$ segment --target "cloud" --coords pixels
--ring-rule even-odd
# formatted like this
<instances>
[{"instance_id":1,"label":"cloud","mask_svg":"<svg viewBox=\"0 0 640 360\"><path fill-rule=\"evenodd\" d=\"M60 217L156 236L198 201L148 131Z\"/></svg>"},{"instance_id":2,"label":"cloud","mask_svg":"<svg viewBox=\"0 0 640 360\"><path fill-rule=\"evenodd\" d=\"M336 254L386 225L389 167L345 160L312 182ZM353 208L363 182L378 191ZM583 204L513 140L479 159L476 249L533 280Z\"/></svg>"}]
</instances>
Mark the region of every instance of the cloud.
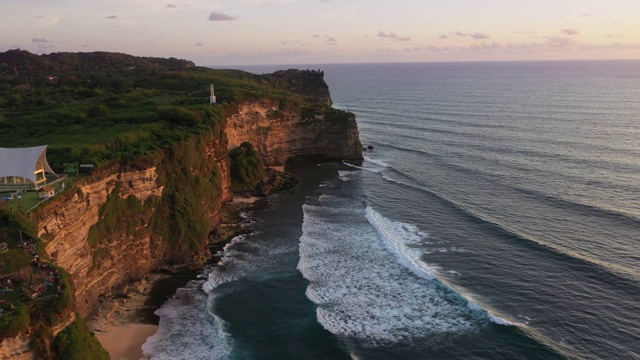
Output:
<instances>
[{"instance_id":1,"label":"cloud","mask_svg":"<svg viewBox=\"0 0 640 360\"><path fill-rule=\"evenodd\" d=\"M380 38L386 39L390 39L394 41L409 41L412 39L411 38L406 36L402 37L393 32L387 33L380 31L379 31L377 35Z\"/></svg>"},{"instance_id":2,"label":"cloud","mask_svg":"<svg viewBox=\"0 0 640 360\"><path fill-rule=\"evenodd\" d=\"M580 32L576 29L564 28L566 29L561 29L560 32L566 35L573 36L580 34L578 33Z\"/></svg>"},{"instance_id":3,"label":"cloud","mask_svg":"<svg viewBox=\"0 0 640 360\"><path fill-rule=\"evenodd\" d=\"M170 4L172 3L168 4L165 6L168 8L176 8L178 7L174 4Z\"/></svg>"},{"instance_id":4,"label":"cloud","mask_svg":"<svg viewBox=\"0 0 640 360\"><path fill-rule=\"evenodd\" d=\"M87 44L83 44L82 46L83 48L87 48L90 46Z\"/></svg>"},{"instance_id":5,"label":"cloud","mask_svg":"<svg viewBox=\"0 0 640 360\"><path fill-rule=\"evenodd\" d=\"M589 13L584 13L580 16L584 18L593 16L593 14Z\"/></svg>"},{"instance_id":6,"label":"cloud","mask_svg":"<svg viewBox=\"0 0 640 360\"><path fill-rule=\"evenodd\" d=\"M334 43L338 41L334 38L329 36L325 36L327 44L328 43Z\"/></svg>"},{"instance_id":7,"label":"cloud","mask_svg":"<svg viewBox=\"0 0 640 360\"><path fill-rule=\"evenodd\" d=\"M327 3L331 2L331 0L321 0L320 3Z\"/></svg>"},{"instance_id":8,"label":"cloud","mask_svg":"<svg viewBox=\"0 0 640 360\"><path fill-rule=\"evenodd\" d=\"M196 43L195 46L200 47L204 46L204 44L199 42L200 43Z\"/></svg>"},{"instance_id":9,"label":"cloud","mask_svg":"<svg viewBox=\"0 0 640 360\"><path fill-rule=\"evenodd\" d=\"M233 21L237 20L237 17L233 17L222 13L215 12L211 12L208 19L210 21Z\"/></svg>"},{"instance_id":10,"label":"cloud","mask_svg":"<svg viewBox=\"0 0 640 360\"><path fill-rule=\"evenodd\" d=\"M113 20L118 18L118 16L114 15L108 15L110 16L106 16L105 19L108 19Z\"/></svg>"},{"instance_id":11,"label":"cloud","mask_svg":"<svg viewBox=\"0 0 640 360\"><path fill-rule=\"evenodd\" d=\"M483 39L487 39L491 38L490 36L479 32L475 32L477 33L470 34L469 36L474 39L478 40Z\"/></svg>"},{"instance_id":12,"label":"cloud","mask_svg":"<svg viewBox=\"0 0 640 360\"><path fill-rule=\"evenodd\" d=\"M32 38L32 43L47 43L51 42L51 41L45 38Z\"/></svg>"},{"instance_id":13,"label":"cloud","mask_svg":"<svg viewBox=\"0 0 640 360\"><path fill-rule=\"evenodd\" d=\"M479 32L471 33L467 33L459 31L455 31L455 32L449 34L450 36L465 37L469 37L476 40L490 39L491 37L492 36ZM445 39L448 38L448 34L439 35L441 39Z\"/></svg>"},{"instance_id":14,"label":"cloud","mask_svg":"<svg viewBox=\"0 0 640 360\"><path fill-rule=\"evenodd\" d=\"M562 36L554 36L546 38L547 42L546 44L550 47L553 48L559 48L573 47L579 45L580 43L575 40L568 37Z\"/></svg>"},{"instance_id":15,"label":"cloud","mask_svg":"<svg viewBox=\"0 0 640 360\"><path fill-rule=\"evenodd\" d=\"M295 40L285 40L281 42L282 45L295 44L301 45L304 46L307 44L301 41Z\"/></svg>"},{"instance_id":16,"label":"cloud","mask_svg":"<svg viewBox=\"0 0 640 360\"><path fill-rule=\"evenodd\" d=\"M607 34L606 37L611 38L622 38L622 36L621 35L613 34Z\"/></svg>"},{"instance_id":17,"label":"cloud","mask_svg":"<svg viewBox=\"0 0 640 360\"><path fill-rule=\"evenodd\" d=\"M437 37L440 39L448 39L448 35L446 34L442 34Z\"/></svg>"},{"instance_id":18,"label":"cloud","mask_svg":"<svg viewBox=\"0 0 640 360\"><path fill-rule=\"evenodd\" d=\"M312 34L314 35L310 35L311 37L316 38L320 38L320 35L316 34Z\"/></svg>"}]
</instances>

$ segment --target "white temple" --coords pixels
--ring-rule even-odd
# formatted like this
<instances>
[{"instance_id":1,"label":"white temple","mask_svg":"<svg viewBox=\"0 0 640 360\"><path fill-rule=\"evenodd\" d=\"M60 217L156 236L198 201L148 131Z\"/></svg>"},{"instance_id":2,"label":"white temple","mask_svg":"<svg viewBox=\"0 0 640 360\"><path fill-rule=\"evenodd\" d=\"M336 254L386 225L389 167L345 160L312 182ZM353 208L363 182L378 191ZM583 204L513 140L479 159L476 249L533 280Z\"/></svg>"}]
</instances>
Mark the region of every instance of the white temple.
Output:
<instances>
[{"instance_id":1,"label":"white temple","mask_svg":"<svg viewBox=\"0 0 640 360\"><path fill-rule=\"evenodd\" d=\"M210 98L210 104L215 104L216 102L216 97L214 93L214 87L213 82L210 87L211 91Z\"/></svg>"}]
</instances>

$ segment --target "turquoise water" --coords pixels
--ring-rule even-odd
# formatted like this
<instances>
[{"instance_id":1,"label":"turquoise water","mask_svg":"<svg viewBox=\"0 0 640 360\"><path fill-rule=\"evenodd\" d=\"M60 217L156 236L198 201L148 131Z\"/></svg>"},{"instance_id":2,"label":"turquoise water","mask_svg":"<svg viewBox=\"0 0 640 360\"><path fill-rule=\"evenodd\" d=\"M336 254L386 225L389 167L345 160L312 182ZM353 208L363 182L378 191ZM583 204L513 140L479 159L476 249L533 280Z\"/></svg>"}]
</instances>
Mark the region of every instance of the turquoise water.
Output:
<instances>
[{"instance_id":1,"label":"turquoise water","mask_svg":"<svg viewBox=\"0 0 640 360\"><path fill-rule=\"evenodd\" d=\"M352 358L357 359L627 359L640 358L640 178L640 61L566 62L333 65L309 66L323 69L336 107L355 112L363 144L373 146L363 163L314 164L298 171L308 181L297 193L276 198L273 209L253 214L255 235L235 240L226 250L222 266L207 270L203 280L193 283L161 309L160 333L144 346L155 358L308 359ZM273 69L251 68L256 73Z\"/></svg>"}]
</instances>

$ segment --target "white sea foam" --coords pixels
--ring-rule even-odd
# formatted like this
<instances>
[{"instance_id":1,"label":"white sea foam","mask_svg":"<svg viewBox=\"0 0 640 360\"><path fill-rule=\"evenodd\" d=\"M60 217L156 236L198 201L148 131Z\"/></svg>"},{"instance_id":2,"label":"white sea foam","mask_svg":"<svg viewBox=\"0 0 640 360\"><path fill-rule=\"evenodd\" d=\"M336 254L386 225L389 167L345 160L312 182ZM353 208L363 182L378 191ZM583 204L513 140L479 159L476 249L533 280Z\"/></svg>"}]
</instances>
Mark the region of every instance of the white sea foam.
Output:
<instances>
[{"instance_id":1,"label":"white sea foam","mask_svg":"<svg viewBox=\"0 0 640 360\"><path fill-rule=\"evenodd\" d=\"M161 317L157 333L148 338L142 348L146 358L157 360L192 359L215 360L228 358L231 347L231 340L225 329L225 324L223 320L210 314L207 310L208 303L207 294L201 291L202 281L192 281L184 288L178 289L175 295L164 304L156 313Z\"/></svg>"},{"instance_id":2,"label":"white sea foam","mask_svg":"<svg viewBox=\"0 0 640 360\"><path fill-rule=\"evenodd\" d=\"M385 174L382 174L382 177L386 180L390 182L393 182L399 184L403 184L404 186L404 183L398 180L392 178Z\"/></svg>"},{"instance_id":3,"label":"white sea foam","mask_svg":"<svg viewBox=\"0 0 640 360\"><path fill-rule=\"evenodd\" d=\"M358 173L357 171L338 170L338 176L341 180L346 182L347 181L354 180Z\"/></svg>"},{"instance_id":4,"label":"white sea foam","mask_svg":"<svg viewBox=\"0 0 640 360\"><path fill-rule=\"evenodd\" d=\"M318 205L304 204L303 234L299 246L300 258L298 269L310 283L306 293L309 299L318 304L317 319L324 328L340 336L353 337L370 346L412 341L418 338L425 342L435 333L454 333L469 330L488 320L478 313L451 300L429 272L434 270L415 263L411 272L397 262L386 248L396 246L396 251L404 251L399 246L391 244L405 238L409 245L420 245L429 235L408 224L387 224L369 209L369 215L385 233L386 241L364 218L365 209L345 201L322 202Z\"/></svg>"},{"instance_id":5,"label":"white sea foam","mask_svg":"<svg viewBox=\"0 0 640 360\"><path fill-rule=\"evenodd\" d=\"M431 280L437 272L435 268L429 266L424 262L420 258L424 251L406 246L412 244L419 244L428 237L428 234L419 230L416 226L400 222L394 222L384 217L367 205L365 212L365 216L371 225L376 229L387 249L396 257L397 261L418 276Z\"/></svg>"},{"instance_id":6,"label":"white sea foam","mask_svg":"<svg viewBox=\"0 0 640 360\"><path fill-rule=\"evenodd\" d=\"M370 158L366 156L363 156L364 160L367 162L377 166L382 167L388 168L389 166L388 164L381 160L375 159Z\"/></svg>"},{"instance_id":7,"label":"white sea foam","mask_svg":"<svg viewBox=\"0 0 640 360\"><path fill-rule=\"evenodd\" d=\"M385 167L365 167L352 164L346 161L343 161L343 165L344 164L350 167L358 169L363 170L374 173L378 173L386 169Z\"/></svg>"},{"instance_id":8,"label":"white sea foam","mask_svg":"<svg viewBox=\"0 0 640 360\"><path fill-rule=\"evenodd\" d=\"M495 315L480 306L473 301L469 300L468 301L468 307L474 310L479 311L483 313L486 313L490 321L496 324L501 325L508 326L512 326L515 324Z\"/></svg>"},{"instance_id":9,"label":"white sea foam","mask_svg":"<svg viewBox=\"0 0 640 360\"><path fill-rule=\"evenodd\" d=\"M429 279L433 278L438 274L437 269L432 266L428 266L425 262L420 259L423 251L409 246L408 245L420 243L428 235L413 225L400 222L394 222L384 217L367 205L365 216L376 229L381 236L386 246L396 257L399 263L406 267L416 275ZM467 299L468 307L472 309L486 314L491 322L501 325L512 325L512 323L493 314L479 306L471 300ZM442 253L453 252L465 252L464 249L454 247L452 248L439 248L431 249L432 252L438 252Z\"/></svg>"}]
</instances>

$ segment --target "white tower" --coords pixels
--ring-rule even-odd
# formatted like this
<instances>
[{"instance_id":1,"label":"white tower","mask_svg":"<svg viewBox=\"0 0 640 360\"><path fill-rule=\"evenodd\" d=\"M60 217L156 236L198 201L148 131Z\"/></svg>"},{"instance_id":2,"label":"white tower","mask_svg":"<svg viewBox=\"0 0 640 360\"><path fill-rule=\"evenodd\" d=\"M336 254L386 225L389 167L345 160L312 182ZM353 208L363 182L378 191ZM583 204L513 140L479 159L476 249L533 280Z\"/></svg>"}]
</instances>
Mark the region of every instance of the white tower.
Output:
<instances>
[{"instance_id":1,"label":"white tower","mask_svg":"<svg viewBox=\"0 0 640 360\"><path fill-rule=\"evenodd\" d=\"M211 92L210 97L210 104L215 104L216 102L216 97L214 93L214 86L212 83L210 87Z\"/></svg>"}]
</instances>

